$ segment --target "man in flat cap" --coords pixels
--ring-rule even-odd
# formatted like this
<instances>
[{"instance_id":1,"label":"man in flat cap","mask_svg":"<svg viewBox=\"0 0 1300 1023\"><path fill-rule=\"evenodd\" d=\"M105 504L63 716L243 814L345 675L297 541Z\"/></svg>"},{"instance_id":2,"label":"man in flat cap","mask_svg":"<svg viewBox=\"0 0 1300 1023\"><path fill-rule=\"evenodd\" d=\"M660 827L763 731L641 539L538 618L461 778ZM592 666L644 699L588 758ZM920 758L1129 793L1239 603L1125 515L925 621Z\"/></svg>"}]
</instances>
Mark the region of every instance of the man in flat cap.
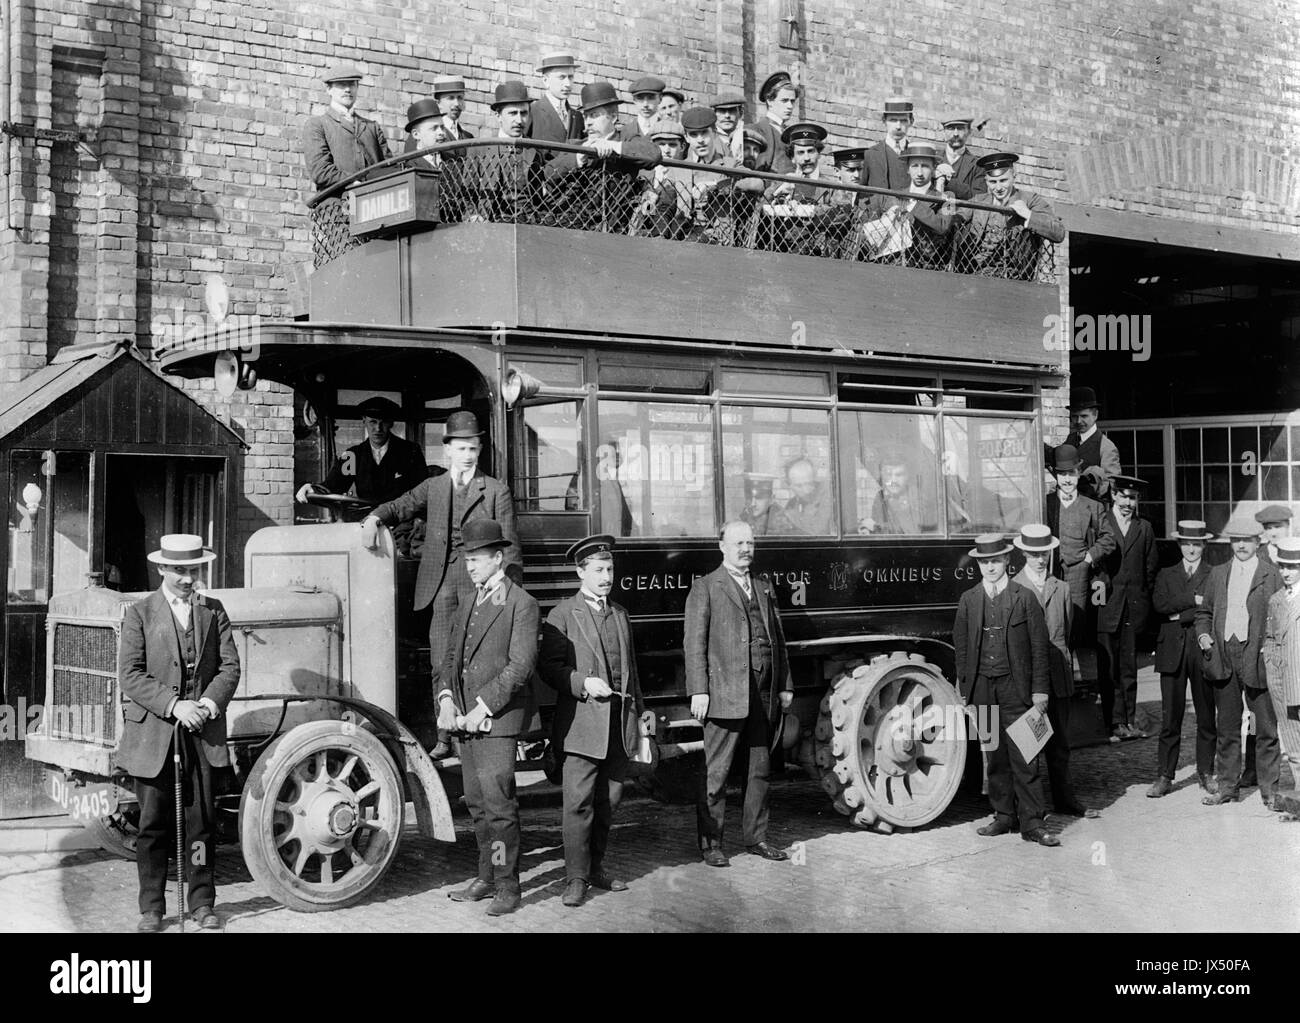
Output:
<instances>
[{"instance_id":1,"label":"man in flat cap","mask_svg":"<svg viewBox=\"0 0 1300 1023\"><path fill-rule=\"evenodd\" d=\"M464 160L461 180L464 186L457 190L457 197L467 220L515 223L534 223L539 214L538 206L541 200L543 152L530 148L516 148L500 145L469 150ZM491 108L497 120L496 138L508 141L526 137L529 124L529 98L526 86L520 81L509 79L496 87Z\"/></svg>"},{"instance_id":2,"label":"man in flat cap","mask_svg":"<svg viewBox=\"0 0 1300 1023\"><path fill-rule=\"evenodd\" d=\"M1300 783L1300 538L1282 537L1277 542L1274 557L1283 585L1270 599L1263 653L1270 696L1273 700L1280 742L1294 778ZM1273 809L1284 810L1284 805L1280 797L1274 796ZM1297 810L1293 805L1289 810L1288 819L1297 820Z\"/></svg>"},{"instance_id":3,"label":"man in flat cap","mask_svg":"<svg viewBox=\"0 0 1300 1023\"><path fill-rule=\"evenodd\" d=\"M933 174L939 159L937 149L928 143L912 142L901 155L907 167L909 180L906 190L910 195L947 199L943 203L923 201L917 198L904 199L884 194L872 195L867 202L863 230L865 247L877 261L941 270L947 268L951 258L952 238L957 221L957 209L950 194L945 197L934 187Z\"/></svg>"},{"instance_id":4,"label":"man in flat cap","mask_svg":"<svg viewBox=\"0 0 1300 1023\"><path fill-rule=\"evenodd\" d=\"M693 223L691 195L692 173L686 169L661 164L645 173L646 188L627 230L630 235L684 239L690 231ZM686 140L684 128L678 119L657 116L647 136L658 146L663 159L682 160L685 154Z\"/></svg>"},{"instance_id":5,"label":"man in flat cap","mask_svg":"<svg viewBox=\"0 0 1300 1023\"><path fill-rule=\"evenodd\" d=\"M1262 651L1270 598L1283 586L1277 567L1258 557L1260 525L1251 518L1240 517L1232 519L1224 529L1234 555L1227 563L1213 567L1206 585L1203 602L1195 611L1195 625L1199 647L1210 655L1209 664L1202 667L1214 686L1216 708L1218 792L1207 794L1202 801L1209 806L1237 800L1240 787L1257 782L1265 805L1273 806L1279 775L1276 717L1268 691ZM1243 697L1255 720L1255 750L1248 748L1244 772L1242 766L1240 735Z\"/></svg>"},{"instance_id":6,"label":"man in flat cap","mask_svg":"<svg viewBox=\"0 0 1300 1023\"><path fill-rule=\"evenodd\" d=\"M957 199L970 200L976 195L987 191L984 170L978 166L976 157L968 148L967 143L972 127L973 117L960 116L947 119L941 124L947 139L943 160L935 171L937 189L951 192Z\"/></svg>"},{"instance_id":7,"label":"man in flat cap","mask_svg":"<svg viewBox=\"0 0 1300 1023\"><path fill-rule=\"evenodd\" d=\"M542 679L558 693L552 728L552 744L563 761L563 824L567 885L562 904L571 908L582 904L590 887L611 891L625 891L627 884L606 871L604 861L612 817L619 804L630 760L637 755L641 737L653 734L653 714L646 714L637 676L636 655L628 612L609 598L615 584L614 536L600 533L573 544L565 554L574 564L580 583L578 591L553 607L543 626L539 669Z\"/></svg>"},{"instance_id":8,"label":"man in flat cap","mask_svg":"<svg viewBox=\"0 0 1300 1023\"><path fill-rule=\"evenodd\" d=\"M1202 675L1202 659L1194 626L1196 609L1202 604L1211 569L1203 556L1206 543L1214 537L1202 520L1180 520L1172 537L1179 545L1181 560L1157 573L1151 606L1160 619L1154 665L1161 679L1162 715L1157 756L1158 777L1145 794L1150 798L1160 798L1172 791L1180 753L1182 726L1189 682L1196 719L1196 763L1199 788L1213 794L1219 788L1214 776L1216 736L1214 686Z\"/></svg>"},{"instance_id":9,"label":"man in flat cap","mask_svg":"<svg viewBox=\"0 0 1300 1023\"><path fill-rule=\"evenodd\" d=\"M308 174L317 190L324 190L357 172L391 157L388 143L378 122L362 117L354 109L363 75L360 69L352 65L340 65L329 69L323 79L331 102L324 113L307 118L302 132L301 143ZM359 243L351 237L348 227L347 207L340 196L319 204L313 211L313 254L315 265L319 266Z\"/></svg>"},{"instance_id":10,"label":"man in flat cap","mask_svg":"<svg viewBox=\"0 0 1300 1023\"><path fill-rule=\"evenodd\" d=\"M867 149L862 170L861 184L869 186L899 190L907 190L910 182L907 164L903 154L908 147L908 136L914 121L913 103L905 99L896 97L886 100L881 111L885 134L882 141Z\"/></svg>"},{"instance_id":11,"label":"man in flat cap","mask_svg":"<svg viewBox=\"0 0 1300 1023\"><path fill-rule=\"evenodd\" d=\"M1073 387L1070 393L1069 410L1072 427L1064 442L1077 448L1080 465L1080 493L1104 502L1109 492L1111 477L1123 472L1117 446L1098 427L1099 407L1096 392L1092 387Z\"/></svg>"},{"instance_id":12,"label":"man in flat cap","mask_svg":"<svg viewBox=\"0 0 1300 1023\"><path fill-rule=\"evenodd\" d=\"M772 74L764 81L759 91L759 99L764 105L764 116L753 125L763 136L766 144L760 162L754 169L771 171L780 174L789 174L794 168L786 146L781 139L784 129L791 121L801 93L800 88L793 83L788 72L780 71Z\"/></svg>"},{"instance_id":13,"label":"man in flat cap","mask_svg":"<svg viewBox=\"0 0 1300 1023\"><path fill-rule=\"evenodd\" d=\"M978 563L983 580L960 595L953 628L955 666L961 700L990 711L989 720L997 721L997 732L988 760L988 794L995 816L993 822L978 829L980 836L995 837L1019 829L1023 840L1051 847L1060 846L1060 839L1043 827L1045 811L1041 753L1027 760L1006 730L1032 708L1038 715L1047 716L1051 687L1048 635L1043 610L1035 596L1025 587L1009 585L1007 570L1012 545L999 533L979 535L968 555Z\"/></svg>"},{"instance_id":14,"label":"man in flat cap","mask_svg":"<svg viewBox=\"0 0 1300 1023\"><path fill-rule=\"evenodd\" d=\"M992 153L979 158L976 166L985 172L987 192L974 196L972 201L1009 210L1006 214L962 207L960 213L965 225L959 236L958 271L1021 280L1033 280L1037 277L1043 242L1060 243L1065 237L1064 223L1055 213L1050 203L1037 194L1017 188L1014 167L1020 156L1012 153Z\"/></svg>"},{"instance_id":15,"label":"man in flat cap","mask_svg":"<svg viewBox=\"0 0 1300 1023\"><path fill-rule=\"evenodd\" d=\"M401 408L390 399L375 395L356 408L361 416L366 438L348 448L337 460L321 483L304 483L296 493L298 503L305 503L311 493L351 494L376 505L395 500L429 476L423 452L419 446L393 433L393 424L402 418ZM445 470L435 466L432 475L439 475Z\"/></svg>"},{"instance_id":16,"label":"man in flat cap","mask_svg":"<svg viewBox=\"0 0 1300 1023\"><path fill-rule=\"evenodd\" d=\"M739 164L744 158L743 145L745 101L743 94L736 92L725 92L709 105L716 115L716 125L717 145Z\"/></svg>"},{"instance_id":17,"label":"man in flat cap","mask_svg":"<svg viewBox=\"0 0 1300 1023\"><path fill-rule=\"evenodd\" d=\"M610 233L624 233L628 228L646 186L639 172L657 165L661 158L658 147L650 139L640 135L624 140L617 137L620 101L614 86L605 80L584 85L581 91L581 106L587 129L586 147L596 150L594 154L559 154L545 166L549 211L553 226Z\"/></svg>"},{"instance_id":18,"label":"man in flat cap","mask_svg":"<svg viewBox=\"0 0 1300 1023\"><path fill-rule=\"evenodd\" d=\"M377 507L362 522L364 544L372 549L377 543L377 525L393 527L422 515L426 523L426 536L417 576L413 604L415 611L432 606L429 638L434 681L444 662L447 639L460 607L473 598L473 585L465 570L464 532L469 523L486 518L500 524L505 543L503 548L504 568L516 581L522 582L522 557L515 526L514 501L507 485L479 469L483 432L473 411L459 409L449 415L444 426L443 443L450 471L428 478L400 496ZM441 735L433 754L444 757L449 750L445 735Z\"/></svg>"},{"instance_id":19,"label":"man in flat cap","mask_svg":"<svg viewBox=\"0 0 1300 1023\"><path fill-rule=\"evenodd\" d=\"M520 902L520 828L514 768L518 737L534 726L535 698L532 687L538 652L539 611L538 602L506 574L506 558L517 543L503 532L502 522L484 517L466 521L462 532L465 569L473 593L458 607L450 627L437 693L440 728L458 731L465 801L474 825L478 854L477 876L466 886L448 894L453 901L476 902L494 896L486 915L499 916L516 911Z\"/></svg>"},{"instance_id":20,"label":"man in flat cap","mask_svg":"<svg viewBox=\"0 0 1300 1023\"><path fill-rule=\"evenodd\" d=\"M1145 482L1135 477L1116 475L1112 480L1112 508L1107 514L1107 523L1116 540L1116 549L1103 557L1098 568L1105 581L1105 602L1097 608L1097 633L1099 652L1098 677L1105 728L1114 741L1146 737L1136 726L1137 670L1136 636L1144 630L1151 608L1151 596L1159 566L1154 531L1149 523L1137 514L1138 501Z\"/></svg>"},{"instance_id":21,"label":"man in flat cap","mask_svg":"<svg viewBox=\"0 0 1300 1023\"><path fill-rule=\"evenodd\" d=\"M1276 563L1277 542L1290 535L1290 524L1293 514L1290 507L1280 504L1271 504L1256 513L1254 518L1261 524L1261 539L1259 555L1262 559Z\"/></svg>"},{"instance_id":22,"label":"man in flat cap","mask_svg":"<svg viewBox=\"0 0 1300 1023\"><path fill-rule=\"evenodd\" d=\"M666 87L661 96L657 114L669 119L679 119L680 115L686 104L686 93L674 87Z\"/></svg>"},{"instance_id":23,"label":"man in flat cap","mask_svg":"<svg viewBox=\"0 0 1300 1023\"><path fill-rule=\"evenodd\" d=\"M632 82L629 88L634 107L634 115L621 123L618 129L618 139L625 140L640 136L648 137L659 108L665 84L661 79L654 76L643 76Z\"/></svg>"}]
</instances>

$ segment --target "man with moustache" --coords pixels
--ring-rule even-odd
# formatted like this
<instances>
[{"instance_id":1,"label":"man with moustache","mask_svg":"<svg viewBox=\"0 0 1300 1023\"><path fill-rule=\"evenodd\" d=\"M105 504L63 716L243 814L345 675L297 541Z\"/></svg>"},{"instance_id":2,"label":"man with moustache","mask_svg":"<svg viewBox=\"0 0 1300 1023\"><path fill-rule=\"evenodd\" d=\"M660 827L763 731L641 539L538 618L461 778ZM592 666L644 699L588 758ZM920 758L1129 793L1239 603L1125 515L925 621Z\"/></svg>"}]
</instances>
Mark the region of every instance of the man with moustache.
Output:
<instances>
[{"instance_id":1,"label":"man with moustache","mask_svg":"<svg viewBox=\"0 0 1300 1023\"><path fill-rule=\"evenodd\" d=\"M716 117L716 145L723 153L732 157L738 166L744 157L743 145L745 100L743 94L730 92L720 95L710 106Z\"/></svg>"},{"instance_id":2,"label":"man with moustache","mask_svg":"<svg viewBox=\"0 0 1300 1023\"><path fill-rule=\"evenodd\" d=\"M742 836L747 851L770 861L788 860L788 853L767 843L769 757L781 735L776 725L794 698L781 622L770 582L751 574L755 545L750 525L733 519L722 527L719 544L724 560L716 570L694 581L686 603L684 646L687 690L691 697L691 715L703 724L705 764L697 796L697 819L704 862L713 867L730 865L723 847L726 781L735 758L742 758L743 795Z\"/></svg>"},{"instance_id":3,"label":"man with moustache","mask_svg":"<svg viewBox=\"0 0 1300 1023\"><path fill-rule=\"evenodd\" d=\"M830 255L830 245L827 235L832 213L838 211L847 217L851 211L846 207L833 207L831 203L833 192L817 183L836 179L828 174L824 178L819 165L827 132L822 126L805 121L788 126L782 133L781 141L788 151L793 167L789 174L798 181L769 182L764 212L770 217L771 247L777 251L805 255Z\"/></svg>"},{"instance_id":4,"label":"man with moustache","mask_svg":"<svg viewBox=\"0 0 1300 1023\"><path fill-rule=\"evenodd\" d=\"M1240 516L1230 521L1223 531L1232 546L1233 558L1212 569L1206 584L1203 603L1195 610L1195 626L1201 651L1217 652L1225 677L1213 680L1216 708L1218 793L1208 793L1201 802L1211 806L1236 801L1242 784L1240 736L1243 697L1256 722L1256 756L1247 758L1246 770L1255 770L1263 802L1272 807L1279 775L1276 720L1263 663L1262 648L1270 598L1283 586L1277 567L1258 558L1259 523Z\"/></svg>"},{"instance_id":5,"label":"man with moustache","mask_svg":"<svg viewBox=\"0 0 1300 1023\"><path fill-rule=\"evenodd\" d=\"M953 117L941 123L947 139L943 160L935 171L936 187L941 191L950 191L958 200L969 200L987 190L984 170L978 166L976 158L967 145L973 121L972 117Z\"/></svg>"},{"instance_id":6,"label":"man with moustache","mask_svg":"<svg viewBox=\"0 0 1300 1023\"><path fill-rule=\"evenodd\" d=\"M536 219L541 198L541 166L545 152L529 148L517 148L501 145L469 150L462 162L462 187L458 195L465 220L514 223L532 223ZM497 85L491 107L497 121L496 138L507 141L525 138L529 124L529 100L526 86L521 81L511 80Z\"/></svg>"},{"instance_id":7,"label":"man with moustache","mask_svg":"<svg viewBox=\"0 0 1300 1023\"><path fill-rule=\"evenodd\" d=\"M1145 794L1150 798L1160 798L1171 792L1180 754L1182 724L1189 682L1197 726L1196 747L1197 778L1201 790L1215 794L1219 786L1214 776L1216 735L1214 686L1202 676L1202 655L1198 645L1194 625L1196 611L1204 602L1204 593L1211 571L1203 556L1206 543L1214 537L1202 520L1180 520L1172 538L1178 542L1182 560L1158 572L1152 598L1153 609L1161 619L1154 664L1161 681L1162 715L1157 756L1158 777Z\"/></svg>"},{"instance_id":8,"label":"man with moustache","mask_svg":"<svg viewBox=\"0 0 1300 1023\"><path fill-rule=\"evenodd\" d=\"M914 535L937 532L938 525L933 498L925 508L909 459L900 452L886 452L880 459L880 489L873 499L870 515L859 523L859 532L889 535Z\"/></svg>"}]
</instances>

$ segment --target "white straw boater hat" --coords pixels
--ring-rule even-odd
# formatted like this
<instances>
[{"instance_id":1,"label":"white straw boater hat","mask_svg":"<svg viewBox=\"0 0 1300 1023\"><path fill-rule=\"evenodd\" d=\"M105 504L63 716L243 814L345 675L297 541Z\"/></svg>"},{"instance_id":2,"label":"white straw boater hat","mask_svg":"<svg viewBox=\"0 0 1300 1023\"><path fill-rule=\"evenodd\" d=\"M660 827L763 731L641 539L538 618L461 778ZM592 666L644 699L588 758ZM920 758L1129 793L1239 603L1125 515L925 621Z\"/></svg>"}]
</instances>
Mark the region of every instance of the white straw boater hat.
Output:
<instances>
[{"instance_id":1,"label":"white straw boater hat","mask_svg":"<svg viewBox=\"0 0 1300 1023\"><path fill-rule=\"evenodd\" d=\"M1059 541L1051 532L1049 527L1045 524L1031 523L1022 526L1019 534L1013 541L1013 545L1022 551L1034 553L1046 553L1059 546Z\"/></svg>"},{"instance_id":2,"label":"white straw boater hat","mask_svg":"<svg viewBox=\"0 0 1300 1023\"><path fill-rule=\"evenodd\" d=\"M162 536L159 550L148 554L146 559L155 564L177 566L198 565L205 564L216 559L215 553L204 548L202 538L192 534L171 534Z\"/></svg>"}]
</instances>

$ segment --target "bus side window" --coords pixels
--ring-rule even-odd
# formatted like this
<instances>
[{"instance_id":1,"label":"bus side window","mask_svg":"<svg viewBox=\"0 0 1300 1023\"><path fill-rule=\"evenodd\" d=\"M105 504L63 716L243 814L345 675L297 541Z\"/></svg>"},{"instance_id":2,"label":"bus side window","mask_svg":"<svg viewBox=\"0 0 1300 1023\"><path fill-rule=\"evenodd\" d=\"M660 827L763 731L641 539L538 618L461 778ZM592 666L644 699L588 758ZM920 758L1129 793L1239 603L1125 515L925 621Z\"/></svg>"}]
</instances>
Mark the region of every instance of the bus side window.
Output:
<instances>
[{"instance_id":1,"label":"bus side window","mask_svg":"<svg viewBox=\"0 0 1300 1023\"><path fill-rule=\"evenodd\" d=\"M725 513L727 520L740 519L750 524L755 535L837 535L830 437L830 412L820 409L728 405L722 407Z\"/></svg>"},{"instance_id":2,"label":"bus side window","mask_svg":"<svg viewBox=\"0 0 1300 1023\"><path fill-rule=\"evenodd\" d=\"M897 412L841 411L838 420L843 494L842 512L846 534L918 536L939 534L942 530L938 465L937 422L934 415Z\"/></svg>"},{"instance_id":3,"label":"bus side window","mask_svg":"<svg viewBox=\"0 0 1300 1023\"><path fill-rule=\"evenodd\" d=\"M512 465L511 489L518 512L586 511L587 503L584 475L585 457L583 441L582 401L569 399L534 399L533 403L516 410L515 450Z\"/></svg>"},{"instance_id":4,"label":"bus side window","mask_svg":"<svg viewBox=\"0 0 1300 1023\"><path fill-rule=\"evenodd\" d=\"M944 478L949 533L967 535L995 531L1013 531L1037 513L1039 484L1033 469L1031 424L1029 420L990 418L962 415L944 414Z\"/></svg>"}]
</instances>

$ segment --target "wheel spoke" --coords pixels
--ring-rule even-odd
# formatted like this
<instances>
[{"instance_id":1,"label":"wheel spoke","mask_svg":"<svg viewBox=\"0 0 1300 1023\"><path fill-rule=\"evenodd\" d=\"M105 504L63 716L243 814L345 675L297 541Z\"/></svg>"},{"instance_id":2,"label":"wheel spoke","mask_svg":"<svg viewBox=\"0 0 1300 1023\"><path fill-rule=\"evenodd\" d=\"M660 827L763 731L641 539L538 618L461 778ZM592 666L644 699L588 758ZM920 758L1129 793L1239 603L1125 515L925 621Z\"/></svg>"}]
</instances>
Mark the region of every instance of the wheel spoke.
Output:
<instances>
[{"instance_id":1,"label":"wheel spoke","mask_svg":"<svg viewBox=\"0 0 1300 1023\"><path fill-rule=\"evenodd\" d=\"M919 716L922 705L929 693L925 686L918 683L913 683L912 687L908 693L907 698L903 701L905 705L914 718Z\"/></svg>"},{"instance_id":2,"label":"wheel spoke","mask_svg":"<svg viewBox=\"0 0 1300 1023\"><path fill-rule=\"evenodd\" d=\"M328 777L328 750L322 749L317 754L315 758L315 780L321 780Z\"/></svg>"},{"instance_id":3,"label":"wheel spoke","mask_svg":"<svg viewBox=\"0 0 1300 1023\"><path fill-rule=\"evenodd\" d=\"M381 790L382 787L377 780L373 780L354 792L354 798L359 802L368 798L372 795Z\"/></svg>"},{"instance_id":4,"label":"wheel spoke","mask_svg":"<svg viewBox=\"0 0 1300 1023\"><path fill-rule=\"evenodd\" d=\"M334 878L332 866L332 856L328 855L321 855L321 884L332 885L334 882Z\"/></svg>"},{"instance_id":5,"label":"wheel spoke","mask_svg":"<svg viewBox=\"0 0 1300 1023\"><path fill-rule=\"evenodd\" d=\"M336 780L341 781L346 781L358 763L359 758L356 754L352 754L347 759L342 766L336 776Z\"/></svg>"},{"instance_id":6,"label":"wheel spoke","mask_svg":"<svg viewBox=\"0 0 1300 1023\"><path fill-rule=\"evenodd\" d=\"M307 847L305 843L300 843L299 852L291 869L295 876L302 877L305 867L312 856L315 853Z\"/></svg>"}]
</instances>

